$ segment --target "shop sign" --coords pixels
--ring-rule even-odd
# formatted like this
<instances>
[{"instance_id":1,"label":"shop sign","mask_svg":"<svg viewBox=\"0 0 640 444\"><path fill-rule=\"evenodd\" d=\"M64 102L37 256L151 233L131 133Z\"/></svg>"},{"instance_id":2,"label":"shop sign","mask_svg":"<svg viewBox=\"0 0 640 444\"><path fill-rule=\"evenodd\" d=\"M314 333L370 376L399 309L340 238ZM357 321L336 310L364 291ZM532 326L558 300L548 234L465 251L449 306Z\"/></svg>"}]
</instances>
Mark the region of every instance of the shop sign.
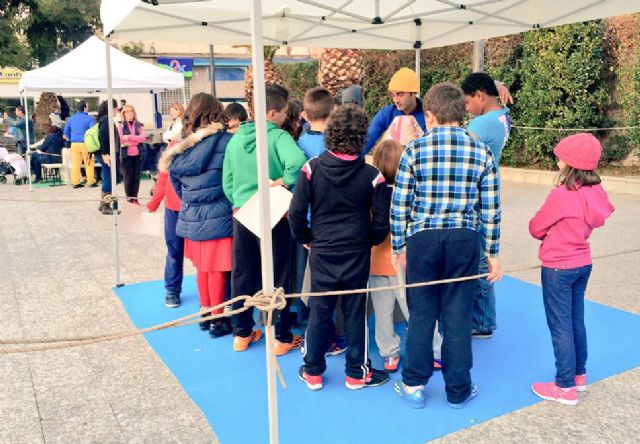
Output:
<instances>
[{"instance_id":1,"label":"shop sign","mask_svg":"<svg viewBox=\"0 0 640 444\"><path fill-rule=\"evenodd\" d=\"M23 71L17 68L13 67L6 67L4 68L0 68L0 83L19 83L21 78L24 73Z\"/></svg>"},{"instance_id":2,"label":"shop sign","mask_svg":"<svg viewBox=\"0 0 640 444\"><path fill-rule=\"evenodd\" d=\"M192 78L193 72L193 59L177 58L157 58L157 65L165 69L175 72L183 74L185 78Z\"/></svg>"}]
</instances>

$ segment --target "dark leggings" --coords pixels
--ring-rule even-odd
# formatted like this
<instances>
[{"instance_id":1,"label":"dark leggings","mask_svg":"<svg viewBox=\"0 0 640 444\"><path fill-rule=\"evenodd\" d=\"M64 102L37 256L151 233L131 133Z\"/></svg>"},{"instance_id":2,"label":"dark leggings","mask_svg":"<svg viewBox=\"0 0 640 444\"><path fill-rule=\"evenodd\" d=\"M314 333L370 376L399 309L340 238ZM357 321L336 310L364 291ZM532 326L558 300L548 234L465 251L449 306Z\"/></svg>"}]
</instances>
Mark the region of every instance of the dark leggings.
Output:
<instances>
[{"instance_id":1,"label":"dark leggings","mask_svg":"<svg viewBox=\"0 0 640 444\"><path fill-rule=\"evenodd\" d=\"M141 168L140 155L136 155L134 156L122 157L122 169L124 177L124 185L126 197L131 198L137 198L140 184Z\"/></svg>"}]
</instances>

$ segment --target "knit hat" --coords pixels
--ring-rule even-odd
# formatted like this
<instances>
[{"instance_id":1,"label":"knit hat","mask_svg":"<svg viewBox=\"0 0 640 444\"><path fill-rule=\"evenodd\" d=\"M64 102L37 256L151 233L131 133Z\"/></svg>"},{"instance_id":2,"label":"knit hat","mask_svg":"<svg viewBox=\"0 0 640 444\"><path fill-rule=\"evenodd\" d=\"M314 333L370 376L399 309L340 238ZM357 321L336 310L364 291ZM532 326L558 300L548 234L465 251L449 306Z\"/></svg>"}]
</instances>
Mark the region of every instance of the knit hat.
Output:
<instances>
[{"instance_id":1,"label":"knit hat","mask_svg":"<svg viewBox=\"0 0 640 444\"><path fill-rule=\"evenodd\" d=\"M394 74L391 79L388 86L388 90L391 91L419 93L419 80L416 72L408 68L403 67Z\"/></svg>"},{"instance_id":2,"label":"knit hat","mask_svg":"<svg viewBox=\"0 0 640 444\"><path fill-rule=\"evenodd\" d=\"M554 154L568 165L576 169L589 171L596 169L602 152L602 147L597 138L590 134L586 133L579 133L562 139L554 149Z\"/></svg>"}]
</instances>

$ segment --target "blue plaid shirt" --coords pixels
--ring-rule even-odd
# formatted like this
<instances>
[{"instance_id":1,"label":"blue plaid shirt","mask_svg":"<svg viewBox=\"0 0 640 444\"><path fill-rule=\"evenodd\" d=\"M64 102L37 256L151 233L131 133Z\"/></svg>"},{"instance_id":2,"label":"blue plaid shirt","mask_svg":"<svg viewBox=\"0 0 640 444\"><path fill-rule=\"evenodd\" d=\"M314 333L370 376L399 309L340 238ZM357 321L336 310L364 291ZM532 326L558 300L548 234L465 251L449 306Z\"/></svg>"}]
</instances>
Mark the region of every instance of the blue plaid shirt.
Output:
<instances>
[{"instance_id":1,"label":"blue plaid shirt","mask_svg":"<svg viewBox=\"0 0 640 444\"><path fill-rule=\"evenodd\" d=\"M487 145L473 138L462 127L435 127L424 137L409 143L401 158L393 193L390 213L392 246L394 254L404 253L407 238L423 230L464 228L478 231L483 235L486 253L491 257L497 256L499 249L500 223L501 218L499 176L493 156Z\"/></svg>"}]
</instances>

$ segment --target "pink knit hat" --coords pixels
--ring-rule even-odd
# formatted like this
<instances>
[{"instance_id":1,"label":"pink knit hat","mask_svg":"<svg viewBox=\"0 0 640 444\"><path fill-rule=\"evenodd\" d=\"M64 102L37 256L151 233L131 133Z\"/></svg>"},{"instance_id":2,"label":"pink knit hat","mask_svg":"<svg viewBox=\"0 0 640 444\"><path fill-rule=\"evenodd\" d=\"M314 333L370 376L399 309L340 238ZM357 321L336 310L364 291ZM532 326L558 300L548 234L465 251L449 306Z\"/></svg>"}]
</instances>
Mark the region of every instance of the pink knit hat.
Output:
<instances>
[{"instance_id":1,"label":"pink knit hat","mask_svg":"<svg viewBox=\"0 0 640 444\"><path fill-rule=\"evenodd\" d=\"M590 134L586 133L579 133L565 138L560 141L553 151L557 157L571 167L581 170L593 170L597 169L598 164L602 151L602 147L597 138Z\"/></svg>"}]
</instances>

